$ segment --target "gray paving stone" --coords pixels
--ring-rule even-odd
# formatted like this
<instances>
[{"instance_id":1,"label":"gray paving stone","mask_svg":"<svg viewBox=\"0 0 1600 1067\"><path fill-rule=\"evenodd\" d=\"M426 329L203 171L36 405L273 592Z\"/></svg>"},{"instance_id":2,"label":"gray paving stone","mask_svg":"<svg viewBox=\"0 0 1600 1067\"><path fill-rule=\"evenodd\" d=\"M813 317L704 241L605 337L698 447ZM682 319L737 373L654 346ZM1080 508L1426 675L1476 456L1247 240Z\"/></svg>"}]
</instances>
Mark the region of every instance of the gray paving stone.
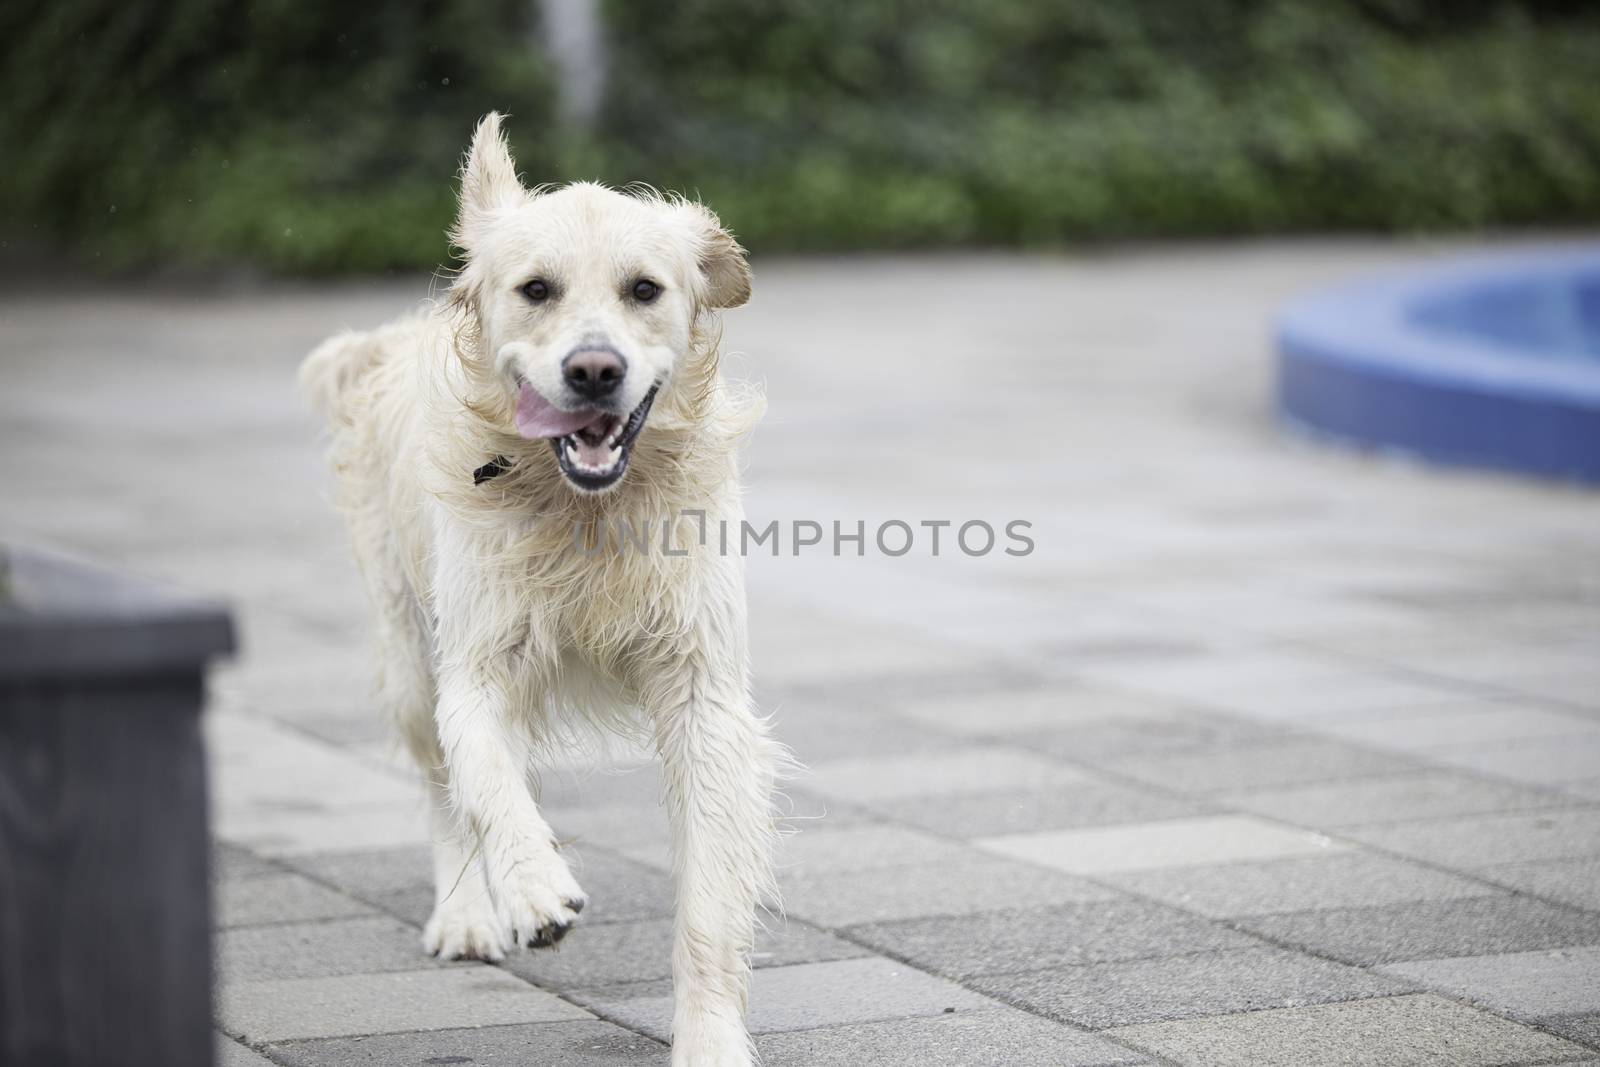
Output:
<instances>
[{"instance_id":1,"label":"gray paving stone","mask_svg":"<svg viewBox=\"0 0 1600 1067\"><path fill-rule=\"evenodd\" d=\"M309 853L332 852L357 848L419 846L427 841L426 820L416 799L406 803L378 802L365 806L320 810L310 806L298 807L289 802L257 807L243 805L222 811L213 827L220 838L253 848L263 855L279 858ZM259 769L240 773L263 774L268 772ZM288 754L274 758L290 759Z\"/></svg>"},{"instance_id":2,"label":"gray paving stone","mask_svg":"<svg viewBox=\"0 0 1600 1067\"><path fill-rule=\"evenodd\" d=\"M1019 791L949 797L922 797L873 802L873 810L895 820L954 837L971 838L1013 833L1052 830L1157 820L1206 813L1211 809L1204 802L1159 794L1115 782L1089 782L1043 791Z\"/></svg>"},{"instance_id":3,"label":"gray paving stone","mask_svg":"<svg viewBox=\"0 0 1600 1067\"><path fill-rule=\"evenodd\" d=\"M1284 741L1288 738L1281 729L1253 721L1197 712L1176 712L1162 718L1125 718L1086 723L1016 735L1011 741L1024 747L1081 763L1108 764L1135 758L1220 751L1253 744Z\"/></svg>"},{"instance_id":4,"label":"gray paving stone","mask_svg":"<svg viewBox=\"0 0 1600 1067\"><path fill-rule=\"evenodd\" d=\"M1591 655L1578 671L1561 673L1545 672L1517 677L1506 677L1501 684L1514 691L1540 697L1570 706L1573 710L1600 711L1600 677L1596 673ZM1594 632L1592 621L1581 631L1582 635L1591 639Z\"/></svg>"},{"instance_id":5,"label":"gray paving stone","mask_svg":"<svg viewBox=\"0 0 1600 1067\"><path fill-rule=\"evenodd\" d=\"M304 655L303 641L268 643L271 654L260 654L237 665L229 677L219 678L219 687L253 709L271 709L277 719L311 723L326 718L353 720L364 716L381 727L382 717L373 706L370 668L363 648L342 649L330 648L326 638L313 654ZM282 580L280 588L297 586L305 580L298 575ZM265 561L251 557L250 568L257 571ZM247 637L264 638L260 627ZM223 557L214 557L212 565L224 565Z\"/></svg>"},{"instance_id":6,"label":"gray paving stone","mask_svg":"<svg viewBox=\"0 0 1600 1067\"><path fill-rule=\"evenodd\" d=\"M1409 677L1370 671L1315 653L1267 649L1224 653L1153 666L1145 663L1088 666L1073 673L1088 679L1223 712L1274 722L1289 722L1314 716L1393 708L1407 708L1459 700L1462 690L1445 682L1436 684ZM1278 635L1302 629L1299 619L1274 619L1265 629ZM1227 610L1223 596L1209 595L1208 614ZM1299 601L1297 605L1314 611L1328 602Z\"/></svg>"},{"instance_id":7,"label":"gray paving stone","mask_svg":"<svg viewBox=\"0 0 1600 1067\"><path fill-rule=\"evenodd\" d=\"M1600 857L1586 859L1521 863L1480 868L1474 873L1488 880L1563 903L1593 911L1600 911Z\"/></svg>"},{"instance_id":8,"label":"gray paving stone","mask_svg":"<svg viewBox=\"0 0 1600 1067\"><path fill-rule=\"evenodd\" d=\"M1214 796L1216 802L1300 825L1327 830L1343 827L1472 815L1537 810L1567 805L1571 802L1552 792L1450 771L1429 771L1409 775L1273 789L1221 793Z\"/></svg>"},{"instance_id":9,"label":"gray paving stone","mask_svg":"<svg viewBox=\"0 0 1600 1067\"><path fill-rule=\"evenodd\" d=\"M776 858L778 870L808 876L826 872L887 867L952 863L967 859L982 858L970 850L927 832L884 824L851 825L835 827L825 822L800 830L780 840Z\"/></svg>"},{"instance_id":10,"label":"gray paving stone","mask_svg":"<svg viewBox=\"0 0 1600 1067\"><path fill-rule=\"evenodd\" d=\"M973 1067L979 1064L1047 1064L1051 1067L1121 1067L1149 1062L1143 1055L1105 1040L1029 1014L1003 1007L964 1013L769 1034L756 1039L763 1067Z\"/></svg>"},{"instance_id":11,"label":"gray paving stone","mask_svg":"<svg viewBox=\"0 0 1600 1067\"><path fill-rule=\"evenodd\" d=\"M836 825L831 819L820 819L810 823L788 823L776 849L775 866L780 875L817 876L828 872L948 863L975 858L972 851L959 844L921 830L886 823L879 817ZM671 869L670 843L664 838L620 849L629 859L663 872Z\"/></svg>"},{"instance_id":12,"label":"gray paving stone","mask_svg":"<svg viewBox=\"0 0 1600 1067\"><path fill-rule=\"evenodd\" d=\"M673 911L673 891L671 877L662 870L654 869L613 851L589 845L572 848L567 853L575 876L591 899L584 912L584 922L593 924L633 921L670 915Z\"/></svg>"},{"instance_id":13,"label":"gray paving stone","mask_svg":"<svg viewBox=\"0 0 1600 1067\"><path fill-rule=\"evenodd\" d=\"M1557 786L1588 781L1600 774L1600 735L1590 734L1513 743L1491 744L1466 748L1429 752L1428 758L1445 764L1538 786ZM1593 724L1600 728L1600 720Z\"/></svg>"},{"instance_id":14,"label":"gray paving stone","mask_svg":"<svg viewBox=\"0 0 1600 1067\"><path fill-rule=\"evenodd\" d=\"M1284 944L1314 951L1349 963L1365 964L1483 954L1517 952L1600 943L1600 916L1523 897L1505 896L1364 908L1349 908L1237 919L1238 925Z\"/></svg>"},{"instance_id":15,"label":"gray paving stone","mask_svg":"<svg viewBox=\"0 0 1600 1067\"><path fill-rule=\"evenodd\" d=\"M669 840L664 836L655 839L619 847L617 851L625 858L630 861L655 871L660 875L664 875L672 870L672 852Z\"/></svg>"},{"instance_id":16,"label":"gray paving stone","mask_svg":"<svg viewBox=\"0 0 1600 1067\"><path fill-rule=\"evenodd\" d=\"M273 1057L288 1067L429 1067L446 1064L470 1064L485 1067L524 1067L529 1063L565 1067L607 1067L625 1065L665 1067L670 1055L662 1043L604 1021L485 1026L473 1029L447 1029L424 1032L293 1042L269 1046Z\"/></svg>"},{"instance_id":17,"label":"gray paving stone","mask_svg":"<svg viewBox=\"0 0 1600 1067\"><path fill-rule=\"evenodd\" d=\"M769 918L764 928L758 930L755 947L752 956L752 965L757 968L792 965L852 958L868 955L868 951L860 946L834 936L825 931L793 918Z\"/></svg>"},{"instance_id":18,"label":"gray paving stone","mask_svg":"<svg viewBox=\"0 0 1600 1067\"><path fill-rule=\"evenodd\" d=\"M1437 959L1388 965L1383 972L1412 980L1418 984L1523 1019L1557 1015L1600 1014L1600 948L1567 948L1545 951Z\"/></svg>"},{"instance_id":19,"label":"gray paving stone","mask_svg":"<svg viewBox=\"0 0 1600 1067\"><path fill-rule=\"evenodd\" d=\"M1544 1017L1538 1021L1538 1025L1564 1038L1593 1047L1600 1047L1600 1013ZM1600 1058L1584 1059L1581 1064L1575 1064L1571 1067L1600 1067Z\"/></svg>"},{"instance_id":20,"label":"gray paving stone","mask_svg":"<svg viewBox=\"0 0 1600 1067\"><path fill-rule=\"evenodd\" d=\"M419 931L386 915L312 922L243 927L219 931L214 943L219 975L224 983L392 971L422 970L431 966L452 966L431 960L422 950Z\"/></svg>"},{"instance_id":21,"label":"gray paving stone","mask_svg":"<svg viewBox=\"0 0 1600 1067\"><path fill-rule=\"evenodd\" d=\"M1353 742L1398 751L1429 753L1432 758L1445 758L1449 752L1486 746L1504 747L1536 739L1569 739L1600 734L1600 721L1582 715L1558 712L1531 705L1475 702L1458 706L1439 706L1411 711L1404 709L1359 717L1339 716L1307 722L1304 727Z\"/></svg>"},{"instance_id":22,"label":"gray paving stone","mask_svg":"<svg viewBox=\"0 0 1600 1067\"><path fill-rule=\"evenodd\" d=\"M1504 1067L1515 1064L1567 1063L1584 1055L1580 1047L1536 1030L1442 998L1423 994L1245 1013L1210 1018L1142 1025L1106 1031L1109 1036L1166 1057L1185 1067L1461 1067Z\"/></svg>"},{"instance_id":23,"label":"gray paving stone","mask_svg":"<svg viewBox=\"0 0 1600 1067\"><path fill-rule=\"evenodd\" d=\"M240 878L225 878L216 883L214 890L214 923L220 927L233 927L353 916L372 913L371 907L298 874L282 873Z\"/></svg>"},{"instance_id":24,"label":"gray paving stone","mask_svg":"<svg viewBox=\"0 0 1600 1067\"><path fill-rule=\"evenodd\" d=\"M1077 685L1057 685L1039 689L965 693L932 694L916 699L892 699L888 708L897 716L938 731L970 737L1012 736L1061 727L1069 723L1077 725L1134 719L1164 719L1171 715L1175 702Z\"/></svg>"},{"instance_id":25,"label":"gray paving stone","mask_svg":"<svg viewBox=\"0 0 1600 1067\"><path fill-rule=\"evenodd\" d=\"M748 1020L750 1032L756 1034L919 1016L926 1016L996 1007L995 1003L955 984L893 961L872 956L868 958L760 969L752 974ZM672 997L665 983L642 983L572 993L572 998L602 1016L665 1041L671 1024Z\"/></svg>"},{"instance_id":26,"label":"gray paving stone","mask_svg":"<svg viewBox=\"0 0 1600 1067\"><path fill-rule=\"evenodd\" d=\"M836 684L847 682L866 688L886 686L898 688L919 676L985 672L987 657L971 655L956 644L939 640L925 633L907 633L904 628L870 620L863 613L844 610L822 611L809 607L762 613L760 604L752 604L751 653L753 673L773 686L787 686L826 677Z\"/></svg>"},{"instance_id":27,"label":"gray paving stone","mask_svg":"<svg viewBox=\"0 0 1600 1067\"><path fill-rule=\"evenodd\" d=\"M427 846L408 846L399 848L344 852L316 853L286 857L282 862L338 887L349 895L405 920L421 925L431 913L434 897L431 851Z\"/></svg>"},{"instance_id":28,"label":"gray paving stone","mask_svg":"<svg viewBox=\"0 0 1600 1067\"><path fill-rule=\"evenodd\" d=\"M754 682L758 705L777 713L790 706L808 707L812 702L874 713L924 701L995 695L999 697L1036 691L1048 683L1048 679L1013 660L997 661L988 658L980 662L949 663L911 673L882 671L851 676L838 676L823 672L807 676L780 678L755 671ZM780 611L795 611L795 605L786 598L774 605ZM835 623L841 621L835 616L815 616L815 622Z\"/></svg>"},{"instance_id":29,"label":"gray paving stone","mask_svg":"<svg viewBox=\"0 0 1600 1067\"><path fill-rule=\"evenodd\" d=\"M1480 882L1388 857L1353 851L1340 851L1322 855L1102 875L1103 880L1133 893L1215 918L1358 906L1366 906L1495 895L1500 891Z\"/></svg>"},{"instance_id":30,"label":"gray paving stone","mask_svg":"<svg viewBox=\"0 0 1600 1067\"><path fill-rule=\"evenodd\" d=\"M1115 897L1112 891L1064 873L999 858L984 858L944 864L894 868L892 878L877 870L843 871L811 877L786 875L779 879L786 913L831 929L866 922L943 915L964 915L1005 907L1022 908Z\"/></svg>"},{"instance_id":31,"label":"gray paving stone","mask_svg":"<svg viewBox=\"0 0 1600 1067\"><path fill-rule=\"evenodd\" d=\"M542 774L538 783L537 799L547 819L554 823L560 814L572 807L628 806L661 819L660 808L662 789L659 768L653 759L634 760L625 759L596 768L581 766L568 771L549 772Z\"/></svg>"},{"instance_id":32,"label":"gray paving stone","mask_svg":"<svg viewBox=\"0 0 1600 1067\"><path fill-rule=\"evenodd\" d=\"M208 757L215 769L212 808L213 823L219 838L245 844L264 855L280 856L355 847L369 842L397 844L426 841L421 785L414 774L404 775L376 766L348 750L309 737L293 728L258 715L230 713L209 715L203 721Z\"/></svg>"},{"instance_id":33,"label":"gray paving stone","mask_svg":"<svg viewBox=\"0 0 1600 1067\"><path fill-rule=\"evenodd\" d=\"M971 987L1023 1008L1059 1020L1097 1030L1166 1020L1341 1001L1413 991L1416 984L1291 952L1262 948L1242 951L1213 952L1117 962L1015 974L989 974L971 979Z\"/></svg>"},{"instance_id":34,"label":"gray paving stone","mask_svg":"<svg viewBox=\"0 0 1600 1067\"><path fill-rule=\"evenodd\" d=\"M363 704L344 706L338 705L305 707L297 700L289 705L280 701L265 701L274 717L326 742L343 747L386 747L394 743L394 729L377 709Z\"/></svg>"},{"instance_id":35,"label":"gray paving stone","mask_svg":"<svg viewBox=\"0 0 1600 1067\"><path fill-rule=\"evenodd\" d=\"M575 806L565 806L544 812L558 839L581 850L594 846L614 850L634 845L653 844L669 840L669 830L665 812L655 807L642 807L634 802Z\"/></svg>"},{"instance_id":36,"label":"gray paving stone","mask_svg":"<svg viewBox=\"0 0 1600 1067\"><path fill-rule=\"evenodd\" d=\"M505 1024L590 1019L586 1012L495 968L472 965L420 971L231 983L220 986L219 1022L225 1031L252 1044L314 1038L338 1037Z\"/></svg>"},{"instance_id":37,"label":"gray paving stone","mask_svg":"<svg viewBox=\"0 0 1600 1067\"><path fill-rule=\"evenodd\" d=\"M855 702L798 697L786 701L774 711L774 736L789 747L807 764L875 755L901 756L910 751L951 750L961 746L961 742L948 734L920 728L878 710L856 706Z\"/></svg>"},{"instance_id":38,"label":"gray paving stone","mask_svg":"<svg viewBox=\"0 0 1600 1067\"><path fill-rule=\"evenodd\" d=\"M1304 693L1294 704L1302 714L1317 714L1326 698L1326 687L1331 679L1359 674L1326 655L1308 650L1277 648L1252 648L1160 661L1136 661L1086 665L1075 670L1075 675L1112 687L1183 702L1221 707L1277 706L1281 701L1271 699L1282 693ZM1389 704L1419 703L1414 697ZM1363 682L1375 676L1360 673ZM1259 694L1268 694L1266 702L1258 699Z\"/></svg>"},{"instance_id":39,"label":"gray paving stone","mask_svg":"<svg viewBox=\"0 0 1600 1067\"><path fill-rule=\"evenodd\" d=\"M1148 619L1141 613L1130 613L1121 619L1104 619L1098 627L1091 620L1082 632L1053 641L1044 646L1044 651L1065 661L1089 663L1128 658L1151 659L1178 659L1184 657L1200 657L1207 654L1211 647L1197 635L1162 635L1152 630Z\"/></svg>"},{"instance_id":40,"label":"gray paving stone","mask_svg":"<svg viewBox=\"0 0 1600 1067\"><path fill-rule=\"evenodd\" d=\"M236 880L284 873L284 868L243 847L213 839L211 857L212 875L215 880Z\"/></svg>"},{"instance_id":41,"label":"gray paving stone","mask_svg":"<svg viewBox=\"0 0 1600 1067\"><path fill-rule=\"evenodd\" d=\"M1423 766L1415 761L1332 740L1298 739L1245 746L1235 749L1164 756L1142 756L1105 760L1103 767L1161 788L1202 795L1240 789L1263 788L1399 774L1417 770Z\"/></svg>"},{"instance_id":42,"label":"gray paving stone","mask_svg":"<svg viewBox=\"0 0 1600 1067\"><path fill-rule=\"evenodd\" d=\"M604 986L671 977L672 920L660 920L580 926L552 951L526 952L511 954L501 966L544 988L554 990ZM759 931L751 963L757 967L783 966L868 956L870 951L797 920L768 919L768 927Z\"/></svg>"},{"instance_id":43,"label":"gray paving stone","mask_svg":"<svg viewBox=\"0 0 1600 1067\"><path fill-rule=\"evenodd\" d=\"M849 927L848 936L929 970L960 980L976 975L1039 970L1043 968L1259 946L1257 939L1161 905L1129 900L1069 904L1055 908L990 912L966 917L922 919Z\"/></svg>"},{"instance_id":44,"label":"gray paving stone","mask_svg":"<svg viewBox=\"0 0 1600 1067\"><path fill-rule=\"evenodd\" d=\"M968 746L955 750L902 755L838 759L816 763L804 783L809 790L823 796L861 803L924 795L962 795L1015 790L1055 788L1084 780L1082 772L1054 761L1023 751L997 746Z\"/></svg>"},{"instance_id":45,"label":"gray paving stone","mask_svg":"<svg viewBox=\"0 0 1600 1067\"><path fill-rule=\"evenodd\" d=\"M881 822L883 817L867 807L821 796L791 782L783 785L777 798L778 814L787 828L800 832L816 826L833 827Z\"/></svg>"},{"instance_id":46,"label":"gray paving stone","mask_svg":"<svg viewBox=\"0 0 1600 1067\"><path fill-rule=\"evenodd\" d=\"M215 1045L217 1067L273 1067L272 1062L257 1052L225 1035L218 1034Z\"/></svg>"},{"instance_id":47,"label":"gray paving stone","mask_svg":"<svg viewBox=\"0 0 1600 1067\"><path fill-rule=\"evenodd\" d=\"M996 853L1082 875L1087 875L1328 853L1348 847L1317 833L1288 828L1248 815L1214 815L1096 828L1007 835L980 839L974 843Z\"/></svg>"},{"instance_id":48,"label":"gray paving stone","mask_svg":"<svg viewBox=\"0 0 1600 1067\"><path fill-rule=\"evenodd\" d=\"M1562 783L1560 789L1563 794L1579 800L1600 801L1600 776L1577 781Z\"/></svg>"},{"instance_id":49,"label":"gray paving stone","mask_svg":"<svg viewBox=\"0 0 1600 1067\"><path fill-rule=\"evenodd\" d=\"M1525 861L1600 857L1600 809L1592 808L1471 817L1344 830L1341 834L1387 850L1461 869Z\"/></svg>"}]
</instances>

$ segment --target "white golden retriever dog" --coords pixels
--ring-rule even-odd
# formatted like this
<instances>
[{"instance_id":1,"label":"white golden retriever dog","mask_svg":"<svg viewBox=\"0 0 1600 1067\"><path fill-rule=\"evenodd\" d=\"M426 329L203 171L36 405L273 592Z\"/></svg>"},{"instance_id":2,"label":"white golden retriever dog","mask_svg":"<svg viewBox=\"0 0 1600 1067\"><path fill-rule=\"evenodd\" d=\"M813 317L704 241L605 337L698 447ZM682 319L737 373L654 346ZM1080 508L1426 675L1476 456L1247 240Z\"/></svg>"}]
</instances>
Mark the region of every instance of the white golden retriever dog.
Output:
<instances>
[{"instance_id":1,"label":"white golden retriever dog","mask_svg":"<svg viewBox=\"0 0 1600 1067\"><path fill-rule=\"evenodd\" d=\"M373 603L381 661L380 696L432 788L436 898L423 946L440 957L497 959L514 946L550 947L569 931L587 901L536 801L535 762L553 746L594 725L634 732L650 741L661 760L677 882L672 1064L717 1067L753 1062L744 1013L756 908L771 888L772 788L781 752L750 705L742 561L697 542L694 516L682 520L672 552L627 550L604 542L617 519L657 524L697 511L737 526L741 519L735 449L761 409L757 398L738 395L718 377L719 311L746 303L751 283L743 251L708 209L694 203L582 183L532 191L521 186L494 112L478 126L461 175L459 216L451 235L466 263L440 304L370 332L347 332L322 344L301 367L301 386L329 420L339 496Z\"/></svg>"}]
</instances>

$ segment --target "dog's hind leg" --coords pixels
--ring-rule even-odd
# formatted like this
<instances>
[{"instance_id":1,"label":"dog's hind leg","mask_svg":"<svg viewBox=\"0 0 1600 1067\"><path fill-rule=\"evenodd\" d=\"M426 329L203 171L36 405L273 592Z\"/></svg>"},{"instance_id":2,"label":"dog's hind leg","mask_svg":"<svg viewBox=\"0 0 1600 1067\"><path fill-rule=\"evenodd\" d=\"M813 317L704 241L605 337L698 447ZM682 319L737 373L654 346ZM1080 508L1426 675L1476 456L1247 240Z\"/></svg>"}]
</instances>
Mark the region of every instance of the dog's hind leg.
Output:
<instances>
[{"instance_id":1,"label":"dog's hind leg","mask_svg":"<svg viewBox=\"0 0 1600 1067\"><path fill-rule=\"evenodd\" d=\"M771 892L774 830L771 801L778 748L751 707L746 676L741 591L738 605L728 605L726 617L702 628L694 647L671 654L645 696L653 717L673 835L677 901L673 963L675 999L672 1052L673 1067L748 1067L753 1058L744 1018L756 910L763 894Z\"/></svg>"}]
</instances>

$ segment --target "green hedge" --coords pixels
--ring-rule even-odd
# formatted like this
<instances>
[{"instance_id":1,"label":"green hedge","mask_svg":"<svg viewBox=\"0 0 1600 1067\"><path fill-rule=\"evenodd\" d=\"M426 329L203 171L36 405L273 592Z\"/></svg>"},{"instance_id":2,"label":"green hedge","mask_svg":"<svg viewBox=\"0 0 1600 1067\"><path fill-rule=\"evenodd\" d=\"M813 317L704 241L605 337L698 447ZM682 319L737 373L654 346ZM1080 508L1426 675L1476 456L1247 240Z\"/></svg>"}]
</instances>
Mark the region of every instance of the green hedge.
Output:
<instances>
[{"instance_id":1,"label":"green hedge","mask_svg":"<svg viewBox=\"0 0 1600 1067\"><path fill-rule=\"evenodd\" d=\"M1212 0L1119 0L1115 3L952 2L864 4L841 0L805 3L806 19L783 18L758 0L689 0L655 21L645 0L613 0L610 11L630 69L641 73L636 99L673 102L656 109L616 101L609 126L630 147L632 168L697 186L759 244L816 246L991 241L1048 244L1077 237L1366 227L1387 229L1600 218L1600 19L1576 5L1511 5Z\"/></svg>"},{"instance_id":2,"label":"green hedge","mask_svg":"<svg viewBox=\"0 0 1600 1067\"><path fill-rule=\"evenodd\" d=\"M66 243L83 259L109 265L255 263L277 270L327 271L434 266L448 255L441 231L450 215L452 173L474 121L495 102L511 101L525 127L548 126L552 93L542 68L533 61L526 0L447 0L437 3L319 4L298 0L19 0L0 13L0 143L8 146L0 184L4 228L30 251Z\"/></svg>"},{"instance_id":3,"label":"green hedge","mask_svg":"<svg viewBox=\"0 0 1600 1067\"><path fill-rule=\"evenodd\" d=\"M610 95L595 134L584 139L559 131L526 0L382 5L365 12L297 3L182 0L151 10L91 0L61 0L1 15L0 139L13 149L0 180L5 229L30 247L67 242L104 264L251 262L282 270L320 271L432 266L444 260L450 174L474 117L491 106L508 110L522 168L531 180L595 177L697 191L758 251L970 244L1050 245L1086 238L1335 229L1407 230L1600 220L1600 9L1581 3L1427 3L1420 0L1120 0L1116 3L691 0L605 0L613 57Z\"/></svg>"}]
</instances>

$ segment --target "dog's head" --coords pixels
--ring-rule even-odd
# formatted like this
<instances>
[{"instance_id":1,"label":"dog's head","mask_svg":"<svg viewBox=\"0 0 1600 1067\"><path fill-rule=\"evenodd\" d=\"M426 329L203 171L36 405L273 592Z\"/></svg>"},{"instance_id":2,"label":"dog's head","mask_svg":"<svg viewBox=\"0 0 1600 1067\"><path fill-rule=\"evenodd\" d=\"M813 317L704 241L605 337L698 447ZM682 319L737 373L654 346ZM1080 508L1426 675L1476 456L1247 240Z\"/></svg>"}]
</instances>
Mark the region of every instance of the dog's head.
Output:
<instances>
[{"instance_id":1,"label":"dog's head","mask_svg":"<svg viewBox=\"0 0 1600 1067\"><path fill-rule=\"evenodd\" d=\"M577 490L597 493L617 485L626 471L630 452L659 394L670 391L692 349L699 316L744 304L750 293L750 275L743 251L705 206L646 194L629 195L585 182L554 189L526 190L518 180L497 113L490 113L477 128L462 171L459 215L451 235L466 263L451 294L477 318L479 375L504 392L504 408L521 437L549 439L564 477Z\"/></svg>"}]
</instances>

